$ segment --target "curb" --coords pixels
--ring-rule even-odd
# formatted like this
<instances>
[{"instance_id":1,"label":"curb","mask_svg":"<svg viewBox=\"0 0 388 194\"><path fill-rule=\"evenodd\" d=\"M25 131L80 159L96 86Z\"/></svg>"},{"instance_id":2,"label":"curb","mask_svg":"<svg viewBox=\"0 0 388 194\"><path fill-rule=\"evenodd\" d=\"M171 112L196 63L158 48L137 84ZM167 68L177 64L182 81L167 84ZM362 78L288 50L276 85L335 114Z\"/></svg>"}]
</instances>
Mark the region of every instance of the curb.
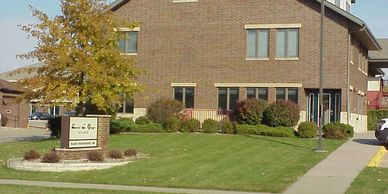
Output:
<instances>
[{"instance_id":1,"label":"curb","mask_svg":"<svg viewBox=\"0 0 388 194\"><path fill-rule=\"evenodd\" d=\"M387 149L383 146L381 146L377 152L372 158L369 162L368 165L368 167L377 167L380 163L381 161L384 157L387 151Z\"/></svg>"}]
</instances>

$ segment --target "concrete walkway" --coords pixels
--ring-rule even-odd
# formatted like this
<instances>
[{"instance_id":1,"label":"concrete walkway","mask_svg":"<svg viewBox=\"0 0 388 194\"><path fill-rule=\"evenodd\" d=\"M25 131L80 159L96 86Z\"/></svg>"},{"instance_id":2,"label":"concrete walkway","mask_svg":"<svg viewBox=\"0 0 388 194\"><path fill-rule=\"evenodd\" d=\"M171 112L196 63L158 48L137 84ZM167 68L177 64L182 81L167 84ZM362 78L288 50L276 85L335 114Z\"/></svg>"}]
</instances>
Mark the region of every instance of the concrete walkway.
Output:
<instances>
[{"instance_id":1,"label":"concrete walkway","mask_svg":"<svg viewBox=\"0 0 388 194\"><path fill-rule=\"evenodd\" d=\"M0 127L0 143L16 141L35 140L46 139L50 137L50 133L48 129L34 128L16 128Z\"/></svg>"},{"instance_id":2,"label":"concrete walkway","mask_svg":"<svg viewBox=\"0 0 388 194\"><path fill-rule=\"evenodd\" d=\"M174 193L200 194L258 194L251 192L241 192L227 191L211 190L189 189L166 188L156 187L129 186L117 185L95 184L72 183L56 182L34 181L16 180L12 180L0 179L0 184L11 185L37 186L46 187L68 188L85 189L93 189L110 190L133 191L153 192Z\"/></svg>"},{"instance_id":3,"label":"concrete walkway","mask_svg":"<svg viewBox=\"0 0 388 194\"><path fill-rule=\"evenodd\" d=\"M326 193L335 194L344 194L353 181L358 175L367 165L370 160L382 145L379 141L375 139L374 134L370 132L366 134L355 134L355 137L348 141L313 168L310 170L288 189L283 193L288 194L328 194Z\"/></svg>"}]
</instances>

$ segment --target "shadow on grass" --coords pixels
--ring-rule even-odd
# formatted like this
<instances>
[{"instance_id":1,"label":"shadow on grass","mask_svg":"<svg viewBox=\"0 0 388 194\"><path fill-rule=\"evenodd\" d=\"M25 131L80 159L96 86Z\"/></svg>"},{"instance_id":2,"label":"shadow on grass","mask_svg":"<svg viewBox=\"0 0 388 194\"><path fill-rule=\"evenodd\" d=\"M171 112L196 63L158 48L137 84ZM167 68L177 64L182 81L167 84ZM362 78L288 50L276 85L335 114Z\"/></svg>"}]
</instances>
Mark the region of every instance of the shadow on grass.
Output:
<instances>
[{"instance_id":1,"label":"shadow on grass","mask_svg":"<svg viewBox=\"0 0 388 194\"><path fill-rule=\"evenodd\" d=\"M57 138L53 138L45 136L30 136L26 137L15 137L5 138L2 143L6 143L23 142L45 142L53 140L60 140Z\"/></svg>"},{"instance_id":2,"label":"shadow on grass","mask_svg":"<svg viewBox=\"0 0 388 194\"><path fill-rule=\"evenodd\" d=\"M353 141L357 143L362 144L377 146L384 146L384 144L378 140L376 139L354 139Z\"/></svg>"},{"instance_id":3,"label":"shadow on grass","mask_svg":"<svg viewBox=\"0 0 388 194\"><path fill-rule=\"evenodd\" d=\"M290 146L296 148L307 150L308 150L312 151L313 149L313 148L306 146L297 145L281 141L273 139L267 138L267 137L251 135L242 135L249 138L250 138L262 140L266 141L280 144Z\"/></svg>"}]
</instances>

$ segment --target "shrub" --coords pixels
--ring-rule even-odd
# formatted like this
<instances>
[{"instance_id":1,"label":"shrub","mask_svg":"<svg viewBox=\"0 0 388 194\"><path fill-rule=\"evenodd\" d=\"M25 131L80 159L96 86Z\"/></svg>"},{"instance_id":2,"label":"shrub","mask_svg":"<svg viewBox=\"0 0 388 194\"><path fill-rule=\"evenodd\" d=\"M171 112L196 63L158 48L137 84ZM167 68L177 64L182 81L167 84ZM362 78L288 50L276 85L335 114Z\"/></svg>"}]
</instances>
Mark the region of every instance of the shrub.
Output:
<instances>
[{"instance_id":1,"label":"shrub","mask_svg":"<svg viewBox=\"0 0 388 194\"><path fill-rule=\"evenodd\" d=\"M131 126L132 125L134 124L133 120L130 118L119 118L121 119L111 120L110 123L110 134L117 134L121 132L128 131L130 130Z\"/></svg>"},{"instance_id":2,"label":"shrub","mask_svg":"<svg viewBox=\"0 0 388 194\"><path fill-rule=\"evenodd\" d=\"M292 127L296 125L298 123L299 119L299 115L300 111L298 105L293 102L289 101L280 101L272 104L268 107L264 113L264 123L270 126L276 127L281 126L288 127Z\"/></svg>"},{"instance_id":3,"label":"shrub","mask_svg":"<svg viewBox=\"0 0 388 194\"><path fill-rule=\"evenodd\" d=\"M91 151L87 153L87 157L89 161L102 161L104 160L103 155L101 152L97 151Z\"/></svg>"},{"instance_id":4,"label":"shrub","mask_svg":"<svg viewBox=\"0 0 388 194\"><path fill-rule=\"evenodd\" d=\"M261 124L263 116L263 112L265 111L268 106L268 105L267 101L255 99L247 99L247 100L239 102L237 105L237 119L238 123L242 124L246 124L253 125Z\"/></svg>"},{"instance_id":5,"label":"shrub","mask_svg":"<svg viewBox=\"0 0 388 194\"><path fill-rule=\"evenodd\" d=\"M39 153L33 150L30 150L26 152L25 153L23 157L24 160L35 160L40 158L41 156Z\"/></svg>"},{"instance_id":6,"label":"shrub","mask_svg":"<svg viewBox=\"0 0 388 194\"><path fill-rule=\"evenodd\" d=\"M354 132L353 127L347 124L345 124L337 122L338 123L331 123L324 125L323 130L325 138L330 139L345 139L350 138L354 136Z\"/></svg>"},{"instance_id":7,"label":"shrub","mask_svg":"<svg viewBox=\"0 0 388 194\"><path fill-rule=\"evenodd\" d=\"M160 99L150 105L147 109L147 117L151 119L153 122L158 123L162 123L168 118L172 116L179 116L180 112L184 109L182 103L176 100L166 99Z\"/></svg>"},{"instance_id":8,"label":"shrub","mask_svg":"<svg viewBox=\"0 0 388 194\"><path fill-rule=\"evenodd\" d=\"M238 125L236 126L237 132L237 134L250 134L266 136L277 137L295 137L295 135L294 130L290 127L271 127L264 125L250 125L244 124L242 125Z\"/></svg>"},{"instance_id":9,"label":"shrub","mask_svg":"<svg viewBox=\"0 0 388 194\"><path fill-rule=\"evenodd\" d=\"M1 126L6 126L8 122L8 118L6 116L2 115L1 116Z\"/></svg>"},{"instance_id":10,"label":"shrub","mask_svg":"<svg viewBox=\"0 0 388 194\"><path fill-rule=\"evenodd\" d=\"M323 128L324 137L328 139L346 139L350 137L353 137L354 134L353 127L349 125L341 123L331 123L324 125Z\"/></svg>"},{"instance_id":11,"label":"shrub","mask_svg":"<svg viewBox=\"0 0 388 194\"><path fill-rule=\"evenodd\" d=\"M51 133L51 137L55 137L58 138L60 137L61 127L61 117L53 117L55 118L50 118L48 121L47 127L48 127Z\"/></svg>"},{"instance_id":12,"label":"shrub","mask_svg":"<svg viewBox=\"0 0 388 194\"><path fill-rule=\"evenodd\" d=\"M229 120L223 120L221 121L220 122L220 128L222 133L227 134L233 134L235 133L233 123Z\"/></svg>"},{"instance_id":13,"label":"shrub","mask_svg":"<svg viewBox=\"0 0 388 194\"><path fill-rule=\"evenodd\" d=\"M193 118L186 120L182 122L180 129L181 132L197 132L200 128L200 122L197 120Z\"/></svg>"},{"instance_id":14,"label":"shrub","mask_svg":"<svg viewBox=\"0 0 388 194\"><path fill-rule=\"evenodd\" d=\"M172 117L170 117L165 120L162 126L163 126L163 130L164 129L168 132L177 132L179 129L181 125L181 120L174 116Z\"/></svg>"},{"instance_id":15,"label":"shrub","mask_svg":"<svg viewBox=\"0 0 388 194\"><path fill-rule=\"evenodd\" d=\"M134 149L131 148L126 150L125 149L124 154L126 156L136 156L137 155L137 151Z\"/></svg>"},{"instance_id":16,"label":"shrub","mask_svg":"<svg viewBox=\"0 0 388 194\"><path fill-rule=\"evenodd\" d=\"M367 126L368 130L376 130L377 126L379 121L384 118L388 118L388 110L371 110L370 112L369 110L367 114L368 118L367 122L368 128Z\"/></svg>"},{"instance_id":17,"label":"shrub","mask_svg":"<svg viewBox=\"0 0 388 194\"><path fill-rule=\"evenodd\" d=\"M157 123L150 123L148 124L141 125L135 124L131 125L129 130L130 132L147 133L163 133L168 132L164 129L163 129L162 125Z\"/></svg>"},{"instance_id":18,"label":"shrub","mask_svg":"<svg viewBox=\"0 0 388 194\"><path fill-rule=\"evenodd\" d=\"M317 125L315 123L311 122L303 122L299 124L298 129L298 133L299 137L306 138L312 138L316 137L317 133Z\"/></svg>"},{"instance_id":19,"label":"shrub","mask_svg":"<svg viewBox=\"0 0 388 194\"><path fill-rule=\"evenodd\" d=\"M151 120L148 118L144 116L140 116L142 117L139 117L136 119L135 124L144 125L142 124L147 124L151 123Z\"/></svg>"},{"instance_id":20,"label":"shrub","mask_svg":"<svg viewBox=\"0 0 388 194\"><path fill-rule=\"evenodd\" d=\"M204 133L218 133L220 128L219 122L216 121L212 119L207 119L203 122L202 127L202 129Z\"/></svg>"},{"instance_id":21,"label":"shrub","mask_svg":"<svg viewBox=\"0 0 388 194\"><path fill-rule=\"evenodd\" d=\"M109 157L115 159L122 159L123 157L123 153L122 155L121 151L117 150L113 150L109 151Z\"/></svg>"},{"instance_id":22,"label":"shrub","mask_svg":"<svg viewBox=\"0 0 388 194\"><path fill-rule=\"evenodd\" d=\"M59 156L56 152L52 151L48 153L47 153L42 157L41 162L46 163L58 163L60 161L60 157Z\"/></svg>"}]
</instances>

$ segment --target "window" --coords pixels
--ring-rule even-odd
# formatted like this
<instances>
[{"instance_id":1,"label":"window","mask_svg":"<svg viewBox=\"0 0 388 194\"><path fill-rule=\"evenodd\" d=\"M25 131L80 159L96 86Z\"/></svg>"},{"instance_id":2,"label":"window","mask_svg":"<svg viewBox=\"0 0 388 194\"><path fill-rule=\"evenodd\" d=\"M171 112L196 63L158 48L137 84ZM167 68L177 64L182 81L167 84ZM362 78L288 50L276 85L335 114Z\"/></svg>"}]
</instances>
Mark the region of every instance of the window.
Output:
<instances>
[{"instance_id":1,"label":"window","mask_svg":"<svg viewBox=\"0 0 388 194\"><path fill-rule=\"evenodd\" d=\"M339 7L340 7L341 3L341 0L335 0L335 5Z\"/></svg>"},{"instance_id":2,"label":"window","mask_svg":"<svg viewBox=\"0 0 388 194\"><path fill-rule=\"evenodd\" d=\"M350 12L350 5L347 1L346 3L346 11L349 12Z\"/></svg>"},{"instance_id":3,"label":"window","mask_svg":"<svg viewBox=\"0 0 388 194\"><path fill-rule=\"evenodd\" d=\"M247 88L247 99L252 98L260 99L265 100L267 101L268 99L268 88Z\"/></svg>"},{"instance_id":4,"label":"window","mask_svg":"<svg viewBox=\"0 0 388 194\"><path fill-rule=\"evenodd\" d=\"M296 88L276 88L276 101L284 100L287 101L292 101L296 103L298 103L298 89Z\"/></svg>"},{"instance_id":5,"label":"window","mask_svg":"<svg viewBox=\"0 0 388 194\"><path fill-rule=\"evenodd\" d=\"M236 106L239 99L239 89L237 88L219 88L218 91L218 108L224 110L235 110Z\"/></svg>"},{"instance_id":6,"label":"window","mask_svg":"<svg viewBox=\"0 0 388 194\"><path fill-rule=\"evenodd\" d=\"M254 29L250 29L248 30L247 31L247 58L268 58L269 36L269 30L267 29L259 29L261 30Z\"/></svg>"},{"instance_id":7,"label":"window","mask_svg":"<svg viewBox=\"0 0 388 194\"><path fill-rule=\"evenodd\" d=\"M118 113L124 113L122 114L129 113L134 113L134 104L133 99L128 97L129 98L124 97L126 98L123 98L123 103L120 108L119 107Z\"/></svg>"},{"instance_id":8,"label":"window","mask_svg":"<svg viewBox=\"0 0 388 194\"><path fill-rule=\"evenodd\" d=\"M276 58L297 58L299 55L299 29L278 29L276 35Z\"/></svg>"},{"instance_id":9,"label":"window","mask_svg":"<svg viewBox=\"0 0 388 194\"><path fill-rule=\"evenodd\" d=\"M180 101L184 104L185 108L194 108L194 87L174 87L174 99Z\"/></svg>"},{"instance_id":10,"label":"window","mask_svg":"<svg viewBox=\"0 0 388 194\"><path fill-rule=\"evenodd\" d=\"M137 52L137 46L138 32L136 31L126 31L121 33L123 34L123 35L119 41L119 48L121 53L128 54L136 54Z\"/></svg>"}]
</instances>

